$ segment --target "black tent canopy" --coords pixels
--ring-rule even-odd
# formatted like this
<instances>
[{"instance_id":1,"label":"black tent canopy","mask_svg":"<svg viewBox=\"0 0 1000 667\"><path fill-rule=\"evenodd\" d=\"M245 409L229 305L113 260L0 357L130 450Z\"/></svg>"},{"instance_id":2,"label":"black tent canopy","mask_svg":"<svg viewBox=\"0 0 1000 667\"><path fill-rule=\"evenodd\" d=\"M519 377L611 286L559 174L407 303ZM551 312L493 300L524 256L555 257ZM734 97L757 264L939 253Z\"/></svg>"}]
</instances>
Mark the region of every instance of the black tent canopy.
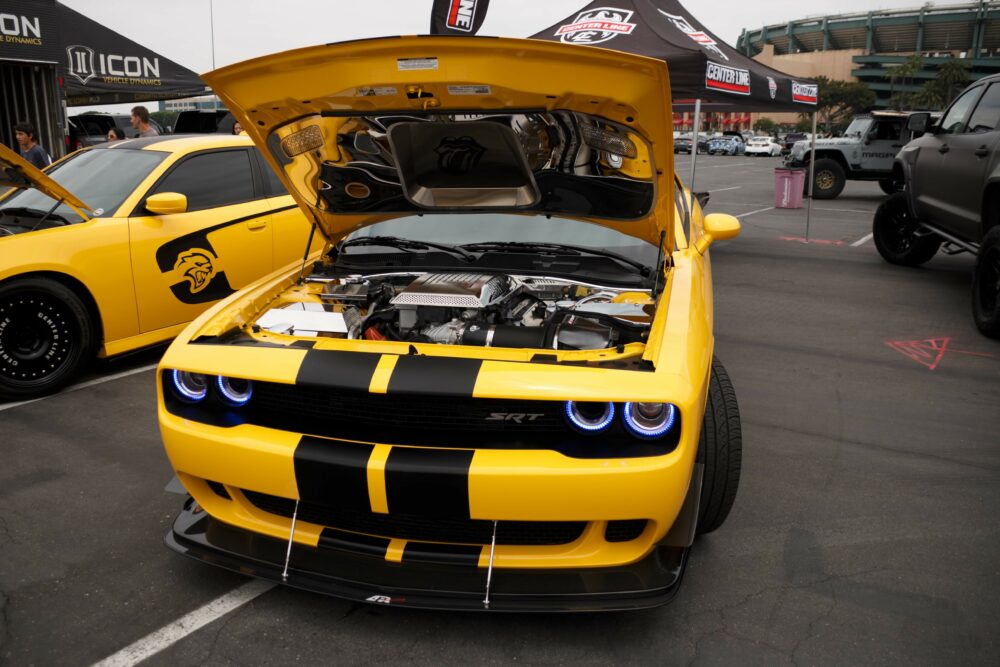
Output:
<instances>
[{"instance_id":1,"label":"black tent canopy","mask_svg":"<svg viewBox=\"0 0 1000 667\"><path fill-rule=\"evenodd\" d=\"M4 0L0 29L0 61L8 61L55 64L63 86L64 97L69 105L102 104L177 98L203 94L207 89L196 73L170 60L67 7L53 0Z\"/></svg>"},{"instance_id":2,"label":"black tent canopy","mask_svg":"<svg viewBox=\"0 0 1000 667\"><path fill-rule=\"evenodd\" d=\"M700 98L703 110L722 111L776 111L813 112L819 91L814 80L793 77L746 57L715 36L676 0L595 0L574 14L535 34L530 38L608 48L664 60L668 65L675 111L689 110L692 105L683 103ZM482 26L490 0L435 0L431 20L431 34L473 34Z\"/></svg>"}]
</instances>

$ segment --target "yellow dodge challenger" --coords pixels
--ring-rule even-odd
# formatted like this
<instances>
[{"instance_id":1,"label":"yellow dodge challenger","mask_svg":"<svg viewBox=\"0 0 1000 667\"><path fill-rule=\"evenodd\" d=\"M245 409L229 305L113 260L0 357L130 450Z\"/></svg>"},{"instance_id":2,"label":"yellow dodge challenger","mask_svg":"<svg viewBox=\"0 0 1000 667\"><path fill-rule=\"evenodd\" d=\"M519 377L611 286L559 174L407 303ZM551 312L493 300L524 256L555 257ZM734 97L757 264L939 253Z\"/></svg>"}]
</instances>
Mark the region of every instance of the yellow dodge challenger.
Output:
<instances>
[{"instance_id":1,"label":"yellow dodge challenger","mask_svg":"<svg viewBox=\"0 0 1000 667\"><path fill-rule=\"evenodd\" d=\"M159 420L166 453L190 496L165 539L169 548L212 564L308 589L375 604L496 611L627 609L664 604L677 592L694 536L720 527L733 505L740 473L740 420L732 384L714 355L710 244L740 232L737 219L719 214L703 216L699 202L674 176L668 70L661 61L594 48L514 39L406 37L366 40L287 52L223 68L205 76L249 133L327 243L320 257L262 279L201 315L171 344L158 369Z\"/></svg>"},{"instance_id":2,"label":"yellow dodge challenger","mask_svg":"<svg viewBox=\"0 0 1000 667\"><path fill-rule=\"evenodd\" d=\"M302 256L310 224L248 138L217 135L167 136L110 143L76 152L42 173L4 145L0 147L0 208L0 398L25 398L57 390L94 356L112 356L170 339L206 308L236 290Z\"/></svg>"}]
</instances>

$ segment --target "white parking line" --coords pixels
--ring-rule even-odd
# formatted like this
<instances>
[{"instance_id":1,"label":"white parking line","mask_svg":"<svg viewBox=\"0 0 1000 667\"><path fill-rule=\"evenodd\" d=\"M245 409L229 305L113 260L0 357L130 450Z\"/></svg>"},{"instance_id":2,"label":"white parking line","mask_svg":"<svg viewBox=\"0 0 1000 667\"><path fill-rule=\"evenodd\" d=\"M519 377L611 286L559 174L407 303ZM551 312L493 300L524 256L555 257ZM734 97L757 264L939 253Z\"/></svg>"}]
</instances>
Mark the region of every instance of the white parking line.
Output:
<instances>
[{"instance_id":1,"label":"white parking line","mask_svg":"<svg viewBox=\"0 0 1000 667\"><path fill-rule=\"evenodd\" d=\"M81 389L100 384L150 370L155 369L157 364L149 365L98 378L70 386L55 394L39 398L0 405L0 411L2 411L36 402L62 394L72 392Z\"/></svg>"},{"instance_id":2,"label":"white parking line","mask_svg":"<svg viewBox=\"0 0 1000 667\"><path fill-rule=\"evenodd\" d=\"M721 192L734 190L743 188L741 187L743 186L733 186L731 187L723 188L712 190L707 191L711 193Z\"/></svg>"},{"instance_id":3,"label":"white parking line","mask_svg":"<svg viewBox=\"0 0 1000 667\"><path fill-rule=\"evenodd\" d=\"M873 214L873 211L869 210L847 209L837 208L830 208L814 207L814 210L838 212L860 213L867 214Z\"/></svg>"},{"instance_id":4,"label":"white parking line","mask_svg":"<svg viewBox=\"0 0 1000 667\"><path fill-rule=\"evenodd\" d=\"M764 208L760 209L737 215L735 217L740 218L747 217L759 213L765 212L771 210L775 208L774 206Z\"/></svg>"},{"instance_id":5,"label":"white parking line","mask_svg":"<svg viewBox=\"0 0 1000 667\"><path fill-rule=\"evenodd\" d=\"M266 592L276 585L272 582L261 580L253 580L241 586L195 610L126 647L109 657L93 665L93 667L122 667L134 665L165 649L213 621L218 619Z\"/></svg>"},{"instance_id":6,"label":"white parking line","mask_svg":"<svg viewBox=\"0 0 1000 667\"><path fill-rule=\"evenodd\" d=\"M862 245L868 241L873 238L873 233L870 233L850 244L852 248L853 247L857 247Z\"/></svg>"}]
</instances>

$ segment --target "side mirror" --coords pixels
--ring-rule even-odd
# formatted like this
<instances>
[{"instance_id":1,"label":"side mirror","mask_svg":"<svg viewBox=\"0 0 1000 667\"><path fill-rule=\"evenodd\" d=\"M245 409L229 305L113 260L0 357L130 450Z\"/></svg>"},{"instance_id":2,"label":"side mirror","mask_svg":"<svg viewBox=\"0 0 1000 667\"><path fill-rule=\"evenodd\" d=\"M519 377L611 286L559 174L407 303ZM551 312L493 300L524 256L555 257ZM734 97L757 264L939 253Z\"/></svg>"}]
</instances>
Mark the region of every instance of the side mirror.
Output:
<instances>
[{"instance_id":1,"label":"side mirror","mask_svg":"<svg viewBox=\"0 0 1000 667\"><path fill-rule=\"evenodd\" d=\"M703 234L694 245L699 254L704 254L712 242L716 240L727 240L736 237L740 232L742 226L736 217L721 213L712 213L705 217L703 223Z\"/></svg>"},{"instance_id":2,"label":"side mirror","mask_svg":"<svg viewBox=\"0 0 1000 667\"><path fill-rule=\"evenodd\" d=\"M914 134L922 134L928 131L930 124L930 114L925 112L911 114L907 120L906 129Z\"/></svg>"},{"instance_id":3,"label":"side mirror","mask_svg":"<svg viewBox=\"0 0 1000 667\"><path fill-rule=\"evenodd\" d=\"M153 214L161 215L183 213L187 211L187 197L183 194L172 192L153 194L145 199L145 208Z\"/></svg>"}]
</instances>

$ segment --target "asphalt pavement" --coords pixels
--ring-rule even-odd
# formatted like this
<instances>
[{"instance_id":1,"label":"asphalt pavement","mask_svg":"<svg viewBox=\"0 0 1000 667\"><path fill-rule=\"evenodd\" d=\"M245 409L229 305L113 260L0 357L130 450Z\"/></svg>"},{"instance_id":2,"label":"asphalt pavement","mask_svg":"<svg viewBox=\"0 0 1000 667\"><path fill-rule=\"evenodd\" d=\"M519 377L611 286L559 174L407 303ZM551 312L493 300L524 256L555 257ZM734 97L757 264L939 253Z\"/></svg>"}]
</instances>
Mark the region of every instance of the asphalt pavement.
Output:
<instances>
[{"instance_id":1,"label":"asphalt pavement","mask_svg":"<svg viewBox=\"0 0 1000 667\"><path fill-rule=\"evenodd\" d=\"M736 386L744 427L743 477L733 511L724 527L696 542L681 591L670 605L653 610L613 614L508 615L431 612L361 605L280 587L247 589L249 579L175 556L161 542L183 498L163 490L173 475L158 439L152 369L161 349L98 365L73 391L22 405L0 406L0 665L88 665L114 655L118 665L149 654L148 665L317 664L381 662L575 664L999 664L1000 660L1000 522L1000 344L978 334L970 314L971 256L938 256L922 268L908 269L883 263L868 237L873 212L883 196L875 183L849 183L839 199L814 202L807 238L805 210L773 210L772 171L777 159L699 156L695 189L712 192L708 210L741 216L742 236L713 246L717 352ZM686 181L691 158L681 156L676 167ZM138 641L147 653L118 653Z\"/></svg>"}]
</instances>

